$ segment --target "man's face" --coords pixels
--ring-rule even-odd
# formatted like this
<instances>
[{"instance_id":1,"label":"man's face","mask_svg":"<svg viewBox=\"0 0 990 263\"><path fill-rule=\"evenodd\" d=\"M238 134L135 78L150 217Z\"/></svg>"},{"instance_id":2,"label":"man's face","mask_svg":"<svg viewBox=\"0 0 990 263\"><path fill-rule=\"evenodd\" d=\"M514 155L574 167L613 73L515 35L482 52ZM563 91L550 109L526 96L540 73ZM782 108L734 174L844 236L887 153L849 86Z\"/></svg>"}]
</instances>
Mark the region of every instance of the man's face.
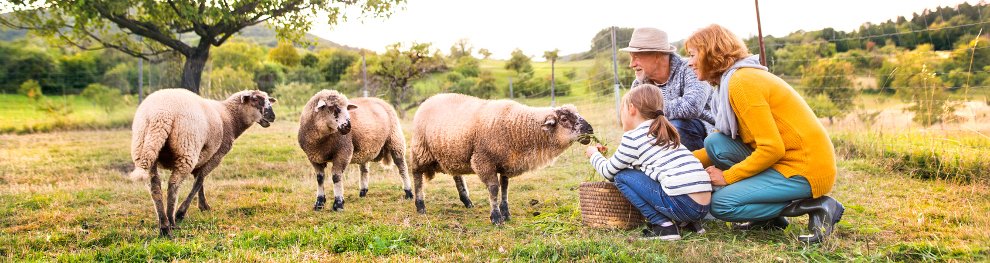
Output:
<instances>
[{"instance_id":1,"label":"man's face","mask_svg":"<svg viewBox=\"0 0 990 263\"><path fill-rule=\"evenodd\" d=\"M660 69L661 69L660 61L661 53L657 52L630 52L630 62L629 67L635 71L636 78L642 82L643 82L649 79L655 80L659 80L661 73Z\"/></svg>"}]
</instances>

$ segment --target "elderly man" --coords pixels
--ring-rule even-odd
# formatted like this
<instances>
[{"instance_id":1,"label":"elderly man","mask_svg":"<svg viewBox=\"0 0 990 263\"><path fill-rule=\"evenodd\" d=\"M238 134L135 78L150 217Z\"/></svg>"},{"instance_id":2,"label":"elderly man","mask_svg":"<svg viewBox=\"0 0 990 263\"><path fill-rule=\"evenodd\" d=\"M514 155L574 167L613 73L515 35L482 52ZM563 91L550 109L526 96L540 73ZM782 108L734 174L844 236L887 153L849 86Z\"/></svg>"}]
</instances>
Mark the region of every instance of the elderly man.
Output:
<instances>
[{"instance_id":1,"label":"elderly man","mask_svg":"<svg viewBox=\"0 0 990 263\"><path fill-rule=\"evenodd\" d=\"M708 131L713 128L714 119L708 102L713 90L709 84L699 80L694 72L682 58L675 54L676 48L668 43L668 38L666 32L653 28L636 28L633 33L628 47L620 49L630 54L630 62L629 67L635 70L636 79L631 87L641 84L654 84L661 88L664 99L664 114L678 130L682 144L691 151L703 148L703 143Z\"/></svg>"}]
</instances>

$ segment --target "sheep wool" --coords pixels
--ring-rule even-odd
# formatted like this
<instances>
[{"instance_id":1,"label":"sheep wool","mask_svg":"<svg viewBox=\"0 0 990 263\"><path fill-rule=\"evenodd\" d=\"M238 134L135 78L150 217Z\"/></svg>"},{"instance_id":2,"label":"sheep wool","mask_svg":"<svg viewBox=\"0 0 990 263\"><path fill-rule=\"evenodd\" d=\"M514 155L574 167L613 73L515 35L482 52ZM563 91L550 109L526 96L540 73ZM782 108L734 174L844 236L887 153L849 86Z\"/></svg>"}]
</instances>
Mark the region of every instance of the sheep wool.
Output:
<instances>
[{"instance_id":1,"label":"sheep wool","mask_svg":"<svg viewBox=\"0 0 990 263\"><path fill-rule=\"evenodd\" d=\"M554 108L548 107L531 107L509 100L485 100L461 94L438 94L423 102L414 117L414 133L411 144L411 168L414 179L416 205L418 213L425 213L422 189L423 178L431 179L437 171L452 175L462 201L467 208L473 206L469 198L461 174L478 174L489 190L492 209L491 219L493 224L500 224L509 218L506 192L508 179L548 165L576 140L586 145L590 140L579 135L594 133L591 125L577 113L577 109L572 104ZM502 188L502 201L495 198Z\"/></svg>"},{"instance_id":2,"label":"sheep wool","mask_svg":"<svg viewBox=\"0 0 990 263\"><path fill-rule=\"evenodd\" d=\"M198 194L200 210L209 210L202 185L204 178L214 169L231 149L234 140L255 122L266 128L275 118L272 105L276 100L268 96L265 92L254 90L247 90L236 93L223 101L205 99L185 89L164 89L150 94L139 106L135 113L132 128L131 154L135 169L129 174L133 180L150 179L149 187L159 220L159 227L163 236L171 236L172 231L183 218L193 196ZM176 210L177 191L183 180L192 174L196 180L187 199ZM169 179L166 199L167 205L162 201L161 181L157 171L159 167L173 171Z\"/></svg>"},{"instance_id":3,"label":"sheep wool","mask_svg":"<svg viewBox=\"0 0 990 263\"><path fill-rule=\"evenodd\" d=\"M368 162L377 161L387 168L393 163L398 168L405 192L405 198L412 199L412 193L405 162L405 140L397 114L392 106L379 98L358 98L350 100L345 95L333 90L322 90L312 97L302 111L298 136L299 144L316 172L317 186L317 199L313 210L322 210L326 201L323 185L327 164L332 163L331 173L334 186L334 211L342 210L344 206L342 176L348 164L358 164L361 172L360 191L359 196L364 197L368 190Z\"/></svg>"}]
</instances>

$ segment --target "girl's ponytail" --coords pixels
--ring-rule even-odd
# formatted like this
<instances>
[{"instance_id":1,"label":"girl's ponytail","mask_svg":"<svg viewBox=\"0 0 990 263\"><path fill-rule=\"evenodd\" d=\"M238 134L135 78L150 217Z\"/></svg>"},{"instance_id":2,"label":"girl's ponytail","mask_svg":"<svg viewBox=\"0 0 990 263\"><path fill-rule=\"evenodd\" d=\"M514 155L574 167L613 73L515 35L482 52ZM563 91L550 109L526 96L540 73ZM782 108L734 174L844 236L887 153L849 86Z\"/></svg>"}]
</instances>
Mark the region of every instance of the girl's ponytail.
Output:
<instances>
[{"instance_id":1,"label":"girl's ponytail","mask_svg":"<svg viewBox=\"0 0 990 263\"><path fill-rule=\"evenodd\" d=\"M676 149L680 144L679 133L673 125L664 115L662 110L657 110L651 114L657 114L654 118L654 122L650 125L649 134L656 138L654 145L660 146L664 149Z\"/></svg>"}]
</instances>

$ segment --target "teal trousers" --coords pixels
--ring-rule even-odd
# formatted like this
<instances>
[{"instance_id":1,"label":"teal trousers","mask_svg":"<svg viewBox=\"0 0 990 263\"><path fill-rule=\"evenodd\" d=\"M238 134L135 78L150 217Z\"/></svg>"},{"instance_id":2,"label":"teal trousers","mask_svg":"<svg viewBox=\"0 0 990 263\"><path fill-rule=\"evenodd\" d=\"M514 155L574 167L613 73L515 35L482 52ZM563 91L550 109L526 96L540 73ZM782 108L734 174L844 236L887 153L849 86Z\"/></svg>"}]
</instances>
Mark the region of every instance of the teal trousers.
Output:
<instances>
[{"instance_id":1,"label":"teal trousers","mask_svg":"<svg viewBox=\"0 0 990 263\"><path fill-rule=\"evenodd\" d=\"M797 175L787 178L773 168L769 168L764 171L721 188L713 193L710 211L715 218L731 222L759 221L768 220L779 216L780 212L792 201L801 199L812 198L811 186L803 176ZM714 166L724 171L743 160L752 154L753 150L740 141L717 132L708 136L704 142L705 149Z\"/></svg>"}]
</instances>

